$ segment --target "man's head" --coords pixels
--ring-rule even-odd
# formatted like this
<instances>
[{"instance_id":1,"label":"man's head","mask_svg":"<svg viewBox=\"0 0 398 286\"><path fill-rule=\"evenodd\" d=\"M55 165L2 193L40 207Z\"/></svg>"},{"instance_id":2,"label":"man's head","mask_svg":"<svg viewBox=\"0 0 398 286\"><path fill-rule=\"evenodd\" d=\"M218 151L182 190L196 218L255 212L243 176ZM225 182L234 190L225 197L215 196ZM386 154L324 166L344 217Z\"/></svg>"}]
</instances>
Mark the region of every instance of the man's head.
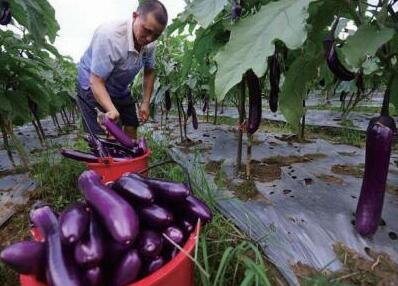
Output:
<instances>
[{"instance_id":1,"label":"man's head","mask_svg":"<svg viewBox=\"0 0 398 286\"><path fill-rule=\"evenodd\" d=\"M133 12L134 24L133 31L136 43L139 46L144 46L156 40L161 34L167 25L168 17L167 11L163 4L157 0L144 0L138 8L136 12Z\"/></svg>"}]
</instances>

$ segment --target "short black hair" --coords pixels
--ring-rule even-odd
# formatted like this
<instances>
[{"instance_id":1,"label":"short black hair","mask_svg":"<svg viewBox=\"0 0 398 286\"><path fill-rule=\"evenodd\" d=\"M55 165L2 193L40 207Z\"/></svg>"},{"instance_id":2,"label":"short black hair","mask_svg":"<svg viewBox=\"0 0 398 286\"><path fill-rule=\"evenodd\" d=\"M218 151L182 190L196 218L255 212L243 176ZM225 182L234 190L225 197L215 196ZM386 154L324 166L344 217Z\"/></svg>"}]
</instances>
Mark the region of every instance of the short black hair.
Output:
<instances>
[{"instance_id":1,"label":"short black hair","mask_svg":"<svg viewBox=\"0 0 398 286\"><path fill-rule=\"evenodd\" d=\"M165 7L160 1L156 0L146 0L142 1L138 8L138 11L141 15L145 16L149 13L153 13L153 14L155 18L162 26L166 26L168 21L168 15L167 11Z\"/></svg>"}]
</instances>

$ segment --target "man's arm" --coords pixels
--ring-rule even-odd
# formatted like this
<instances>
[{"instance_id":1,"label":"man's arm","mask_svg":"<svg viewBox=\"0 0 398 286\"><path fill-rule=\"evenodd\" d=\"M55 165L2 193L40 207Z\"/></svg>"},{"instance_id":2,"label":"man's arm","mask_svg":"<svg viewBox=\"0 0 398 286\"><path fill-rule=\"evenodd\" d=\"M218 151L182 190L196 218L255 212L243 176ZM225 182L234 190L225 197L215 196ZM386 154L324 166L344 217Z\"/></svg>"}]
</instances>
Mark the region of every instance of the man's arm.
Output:
<instances>
[{"instance_id":1,"label":"man's arm","mask_svg":"<svg viewBox=\"0 0 398 286\"><path fill-rule=\"evenodd\" d=\"M153 92L154 87L155 75L154 70L151 68L146 68L144 69L143 88L144 90L143 101L140 107L140 118L142 122L146 122L148 120L149 114L149 109L151 96Z\"/></svg>"},{"instance_id":2,"label":"man's arm","mask_svg":"<svg viewBox=\"0 0 398 286\"><path fill-rule=\"evenodd\" d=\"M95 100L103 107L105 111L107 116L114 121L117 121L119 117L120 116L118 111L112 102L108 92L106 89L105 84L105 80L104 80L96 75L91 73L90 78L90 87L93 93Z\"/></svg>"}]
</instances>

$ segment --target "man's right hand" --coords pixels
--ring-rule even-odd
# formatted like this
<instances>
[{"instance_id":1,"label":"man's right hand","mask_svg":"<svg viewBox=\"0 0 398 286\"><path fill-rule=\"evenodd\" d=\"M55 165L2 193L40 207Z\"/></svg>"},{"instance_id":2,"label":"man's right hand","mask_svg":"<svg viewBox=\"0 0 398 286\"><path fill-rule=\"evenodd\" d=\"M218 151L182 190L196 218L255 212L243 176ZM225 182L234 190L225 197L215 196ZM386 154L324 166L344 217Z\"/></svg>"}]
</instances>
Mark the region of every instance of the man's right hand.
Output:
<instances>
[{"instance_id":1,"label":"man's right hand","mask_svg":"<svg viewBox=\"0 0 398 286\"><path fill-rule=\"evenodd\" d=\"M102 123L102 119L101 118L102 116L106 116L110 119L115 122L117 122L120 116L119 112L115 109L112 109L112 110L105 113L98 113L97 116L97 121L100 126L104 131L107 136L109 136L108 132L106 128Z\"/></svg>"},{"instance_id":2,"label":"man's right hand","mask_svg":"<svg viewBox=\"0 0 398 286\"><path fill-rule=\"evenodd\" d=\"M106 116L110 119L115 122L117 122L120 116L119 111L118 113L117 109L116 109L109 111L105 113L105 117Z\"/></svg>"}]
</instances>

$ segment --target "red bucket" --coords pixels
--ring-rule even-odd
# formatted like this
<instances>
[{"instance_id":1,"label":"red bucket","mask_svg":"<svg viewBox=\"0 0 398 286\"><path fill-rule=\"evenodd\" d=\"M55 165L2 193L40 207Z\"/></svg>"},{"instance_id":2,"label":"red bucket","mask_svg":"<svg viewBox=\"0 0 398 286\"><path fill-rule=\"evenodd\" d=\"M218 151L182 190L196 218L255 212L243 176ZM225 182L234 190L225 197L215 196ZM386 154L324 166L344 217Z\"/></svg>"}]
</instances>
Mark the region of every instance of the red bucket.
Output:
<instances>
[{"instance_id":1,"label":"red bucket","mask_svg":"<svg viewBox=\"0 0 398 286\"><path fill-rule=\"evenodd\" d=\"M193 275L193 262L181 250L174 259L171 260L160 269L148 276L138 281L126 286L194 286ZM183 248L184 251L192 256L200 230L200 224L198 223L195 230L188 239ZM47 286L44 284L37 281L34 277L26 275L20 275L20 282L21 286ZM36 231L32 231L33 236L36 240L40 240L40 234Z\"/></svg>"},{"instance_id":2,"label":"red bucket","mask_svg":"<svg viewBox=\"0 0 398 286\"><path fill-rule=\"evenodd\" d=\"M102 162L94 163L87 163L88 169L93 170L102 177L102 182L105 183L116 180L126 172L139 172L148 168L148 160L151 153L151 150L148 148L142 156L131 159L127 159L122 161L115 161L110 158L106 158L102 159ZM147 172L143 174L143 175L147 175Z\"/></svg>"}]
</instances>

